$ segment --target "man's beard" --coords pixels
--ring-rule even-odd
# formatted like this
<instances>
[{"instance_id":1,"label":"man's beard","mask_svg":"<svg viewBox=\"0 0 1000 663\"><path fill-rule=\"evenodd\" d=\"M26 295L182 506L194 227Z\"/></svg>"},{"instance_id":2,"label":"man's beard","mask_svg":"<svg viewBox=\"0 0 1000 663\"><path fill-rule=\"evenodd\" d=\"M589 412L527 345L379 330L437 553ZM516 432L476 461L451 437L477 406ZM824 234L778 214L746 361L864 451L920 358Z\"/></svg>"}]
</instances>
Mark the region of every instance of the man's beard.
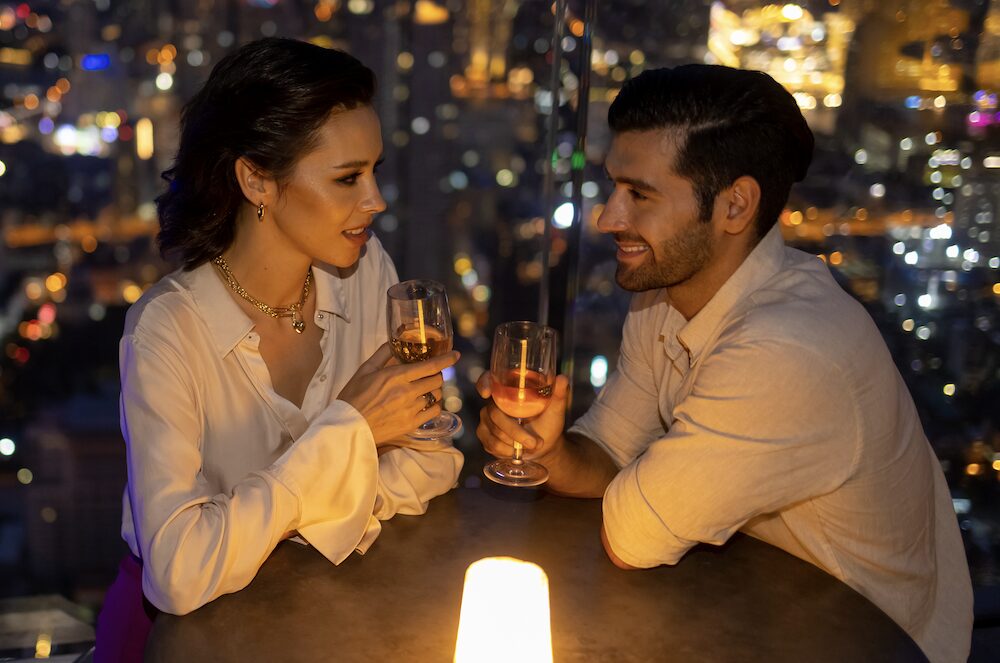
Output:
<instances>
[{"instance_id":1,"label":"man's beard","mask_svg":"<svg viewBox=\"0 0 1000 663\"><path fill-rule=\"evenodd\" d=\"M656 251L651 245L649 254L644 262L634 267L628 267L619 262L616 273L616 280L619 286L628 291L637 292L677 285L689 279L706 265L710 261L713 251L711 224L705 221L696 220L673 238L662 242Z\"/></svg>"}]
</instances>

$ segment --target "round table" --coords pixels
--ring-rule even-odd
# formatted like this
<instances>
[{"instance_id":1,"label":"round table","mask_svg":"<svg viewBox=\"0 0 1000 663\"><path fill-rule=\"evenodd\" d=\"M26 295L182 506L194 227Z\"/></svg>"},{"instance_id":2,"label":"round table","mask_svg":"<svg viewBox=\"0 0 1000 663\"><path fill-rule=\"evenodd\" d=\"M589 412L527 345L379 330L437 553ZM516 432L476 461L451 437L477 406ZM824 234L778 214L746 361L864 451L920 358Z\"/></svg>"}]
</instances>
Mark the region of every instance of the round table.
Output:
<instances>
[{"instance_id":1,"label":"round table","mask_svg":"<svg viewBox=\"0 0 1000 663\"><path fill-rule=\"evenodd\" d=\"M453 658L465 572L470 563L487 556L511 556L539 564L549 577L553 650L555 662L740 661L925 661L925 657L907 634L868 600L825 572L765 543L739 534L723 547L698 546L675 566L636 571L621 571L609 562L600 544L601 500L564 499L536 490L497 487L474 474L482 460L472 455L460 487L432 501L425 516L397 516L383 524L383 531L366 555L353 555L336 567L311 548L287 540L278 546L249 586L183 617L161 614L156 620L145 654L148 661L356 661L447 662ZM517 614L497 614L495 646L517 640Z\"/></svg>"}]
</instances>

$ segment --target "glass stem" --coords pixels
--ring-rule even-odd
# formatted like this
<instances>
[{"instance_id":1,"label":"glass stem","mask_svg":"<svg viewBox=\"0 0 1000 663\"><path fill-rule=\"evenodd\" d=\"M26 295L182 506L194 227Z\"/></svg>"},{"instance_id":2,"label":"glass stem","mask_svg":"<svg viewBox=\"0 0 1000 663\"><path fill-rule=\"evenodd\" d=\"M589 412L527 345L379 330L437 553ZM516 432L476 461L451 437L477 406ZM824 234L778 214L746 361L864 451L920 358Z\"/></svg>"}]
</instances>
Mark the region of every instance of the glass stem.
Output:
<instances>
[{"instance_id":1,"label":"glass stem","mask_svg":"<svg viewBox=\"0 0 1000 663\"><path fill-rule=\"evenodd\" d=\"M515 464L519 464L522 462L523 448L520 443L515 441L513 447L514 445L513 461ZM522 424L522 419L517 417L516 421L519 426L523 425Z\"/></svg>"}]
</instances>

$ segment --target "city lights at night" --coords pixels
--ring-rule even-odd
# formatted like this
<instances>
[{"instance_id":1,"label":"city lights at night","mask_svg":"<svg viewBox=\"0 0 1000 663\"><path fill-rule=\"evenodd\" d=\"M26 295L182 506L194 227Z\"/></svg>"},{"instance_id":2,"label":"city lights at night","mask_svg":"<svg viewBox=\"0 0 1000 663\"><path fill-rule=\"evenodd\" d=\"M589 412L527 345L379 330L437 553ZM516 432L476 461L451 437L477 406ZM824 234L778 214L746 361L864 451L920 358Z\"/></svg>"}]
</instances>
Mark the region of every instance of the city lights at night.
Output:
<instances>
[{"instance_id":1,"label":"city lights at night","mask_svg":"<svg viewBox=\"0 0 1000 663\"><path fill-rule=\"evenodd\" d=\"M480 447L475 434L483 401L475 383L489 369L494 328L503 321L540 319L560 331L560 370L570 379L569 420L580 417L614 378L631 295L616 284L616 242L596 223L616 186L603 165L612 139L607 112L625 82L652 68L699 62L766 72L790 93L817 140L808 176L794 187L777 223L786 244L803 251L865 308L883 337L947 480L978 597L1000 595L1000 0L824 0L776 4L754 0L602 1L588 18L588 1L183 0L172 3L96 0L0 1L0 577L0 599L58 593L95 615L119 567L126 456L120 425L119 343L128 309L177 267L157 251L158 199L172 182L160 176L174 165L182 112L220 60L246 42L276 35L349 52L375 71L383 153L376 179L387 207L370 226L404 279L431 278L446 284L459 363L445 373L440 406L465 422L454 446L467 453Z\"/></svg>"}]
</instances>

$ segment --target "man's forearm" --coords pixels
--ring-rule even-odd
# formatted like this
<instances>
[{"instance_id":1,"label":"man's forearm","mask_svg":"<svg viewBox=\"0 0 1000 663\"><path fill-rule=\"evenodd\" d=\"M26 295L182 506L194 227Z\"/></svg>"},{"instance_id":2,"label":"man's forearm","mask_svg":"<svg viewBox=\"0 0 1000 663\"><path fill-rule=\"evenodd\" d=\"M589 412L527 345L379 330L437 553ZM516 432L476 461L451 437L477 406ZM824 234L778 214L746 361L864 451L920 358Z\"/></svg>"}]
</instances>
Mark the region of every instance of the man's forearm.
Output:
<instances>
[{"instance_id":1,"label":"man's forearm","mask_svg":"<svg viewBox=\"0 0 1000 663\"><path fill-rule=\"evenodd\" d=\"M619 470L612 460L602 448L590 439L578 434L565 434L561 444L557 444L552 452L536 459L549 470L549 478L545 486L548 491L559 495L586 498L602 497L608 485L617 474Z\"/></svg>"}]
</instances>

